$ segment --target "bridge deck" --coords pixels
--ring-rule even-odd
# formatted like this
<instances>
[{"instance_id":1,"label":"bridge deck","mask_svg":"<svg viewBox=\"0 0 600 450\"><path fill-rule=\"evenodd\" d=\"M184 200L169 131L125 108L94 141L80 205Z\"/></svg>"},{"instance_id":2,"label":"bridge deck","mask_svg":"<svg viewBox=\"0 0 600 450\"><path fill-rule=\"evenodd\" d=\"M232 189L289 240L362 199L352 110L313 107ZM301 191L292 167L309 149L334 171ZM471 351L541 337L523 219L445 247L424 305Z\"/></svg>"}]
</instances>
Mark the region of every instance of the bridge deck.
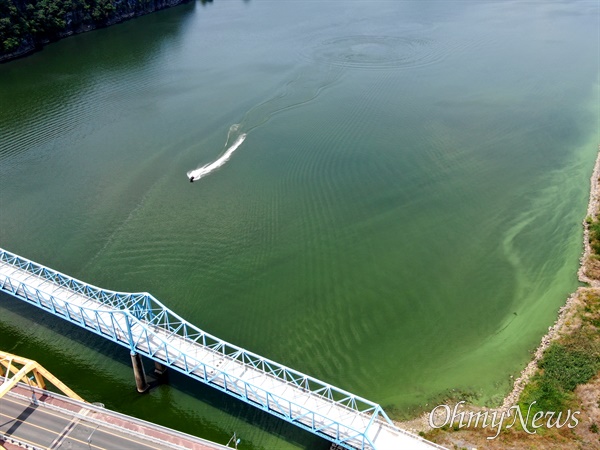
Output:
<instances>
[{"instance_id":1,"label":"bridge deck","mask_svg":"<svg viewBox=\"0 0 600 450\"><path fill-rule=\"evenodd\" d=\"M394 426L378 405L212 337L176 316L148 294L122 294L96 288L10 253L0 253L0 289L128 348L151 358L312 432L350 449L421 449L442 448ZM129 303L127 309L123 309L125 299Z\"/></svg>"},{"instance_id":2,"label":"bridge deck","mask_svg":"<svg viewBox=\"0 0 600 450\"><path fill-rule=\"evenodd\" d=\"M96 405L83 402L28 385L20 383L0 400L0 441L14 442L31 449L62 449L81 450L104 449L152 450L225 450L231 448L225 446L115 412Z\"/></svg>"}]
</instances>

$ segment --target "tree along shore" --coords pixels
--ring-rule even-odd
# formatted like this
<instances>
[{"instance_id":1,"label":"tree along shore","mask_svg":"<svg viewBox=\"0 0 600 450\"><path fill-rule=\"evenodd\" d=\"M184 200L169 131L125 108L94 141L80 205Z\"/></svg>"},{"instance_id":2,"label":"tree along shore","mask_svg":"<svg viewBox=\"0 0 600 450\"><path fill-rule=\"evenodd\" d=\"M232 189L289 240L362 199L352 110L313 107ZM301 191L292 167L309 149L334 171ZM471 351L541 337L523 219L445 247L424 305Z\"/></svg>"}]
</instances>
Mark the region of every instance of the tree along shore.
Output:
<instances>
[{"instance_id":1,"label":"tree along shore","mask_svg":"<svg viewBox=\"0 0 600 450\"><path fill-rule=\"evenodd\" d=\"M189 0L0 0L0 62L4 62L30 53L41 48L46 44L68 36L115 24L128 19L186 2Z\"/></svg>"}]
</instances>

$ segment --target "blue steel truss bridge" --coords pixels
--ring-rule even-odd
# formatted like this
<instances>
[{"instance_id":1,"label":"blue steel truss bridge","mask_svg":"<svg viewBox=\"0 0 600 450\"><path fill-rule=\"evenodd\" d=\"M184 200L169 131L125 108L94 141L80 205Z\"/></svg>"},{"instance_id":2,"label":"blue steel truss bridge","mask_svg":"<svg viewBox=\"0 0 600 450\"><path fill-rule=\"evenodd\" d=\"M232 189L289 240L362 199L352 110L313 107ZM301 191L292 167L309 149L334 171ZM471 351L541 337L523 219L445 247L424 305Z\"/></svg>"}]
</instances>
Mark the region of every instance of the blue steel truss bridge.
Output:
<instances>
[{"instance_id":1,"label":"blue steel truss bridge","mask_svg":"<svg viewBox=\"0 0 600 450\"><path fill-rule=\"evenodd\" d=\"M347 449L361 449L386 450L443 448L395 426L381 407L377 404L222 340L205 332L177 315L148 293L122 293L99 288L78 280L0 248L0 290L129 349L132 355L143 355L163 365L228 394Z\"/></svg>"}]
</instances>

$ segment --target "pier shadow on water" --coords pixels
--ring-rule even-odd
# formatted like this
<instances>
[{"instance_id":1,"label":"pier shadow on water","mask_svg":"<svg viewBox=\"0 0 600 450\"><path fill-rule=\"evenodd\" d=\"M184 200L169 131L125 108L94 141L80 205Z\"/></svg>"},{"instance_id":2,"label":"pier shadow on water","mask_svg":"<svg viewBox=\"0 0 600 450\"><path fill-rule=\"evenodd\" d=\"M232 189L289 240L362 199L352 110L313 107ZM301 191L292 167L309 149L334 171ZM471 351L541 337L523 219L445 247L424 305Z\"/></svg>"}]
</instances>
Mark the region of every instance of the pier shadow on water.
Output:
<instances>
[{"instance_id":1,"label":"pier shadow on water","mask_svg":"<svg viewBox=\"0 0 600 450\"><path fill-rule=\"evenodd\" d=\"M264 442L253 442L253 437L243 433L246 427L256 428L272 437L289 443L292 448L311 450L329 449L330 443L213 388L191 379L175 370L169 370L163 379L164 385L153 375L154 363L147 358L143 358L146 373L152 388L147 394L137 394L129 353L127 349L5 294L0 292L0 348L5 351L36 360L87 401L103 403L107 408L222 444L226 443L235 431L242 440L242 449L249 450L264 448ZM22 333L23 327L13 325L14 320L28 322L29 334ZM115 402L115 391L121 392L120 401ZM5 336L20 336L16 339L8 340ZM180 402L182 393L186 398L184 404ZM73 347L66 347L70 342Z\"/></svg>"}]
</instances>

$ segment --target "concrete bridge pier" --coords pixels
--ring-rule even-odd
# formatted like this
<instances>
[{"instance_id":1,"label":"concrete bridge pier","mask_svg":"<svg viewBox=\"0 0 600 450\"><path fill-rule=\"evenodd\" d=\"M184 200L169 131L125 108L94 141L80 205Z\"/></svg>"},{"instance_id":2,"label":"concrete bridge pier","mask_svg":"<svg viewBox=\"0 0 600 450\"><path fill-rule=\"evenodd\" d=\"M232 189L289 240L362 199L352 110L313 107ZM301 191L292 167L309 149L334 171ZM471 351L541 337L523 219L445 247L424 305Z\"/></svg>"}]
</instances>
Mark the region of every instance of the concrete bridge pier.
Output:
<instances>
[{"instance_id":1,"label":"concrete bridge pier","mask_svg":"<svg viewBox=\"0 0 600 450\"><path fill-rule=\"evenodd\" d=\"M160 378L164 378L167 374L167 367L165 366L161 363L157 361L154 362L155 367L154 372L156 376Z\"/></svg>"},{"instance_id":2,"label":"concrete bridge pier","mask_svg":"<svg viewBox=\"0 0 600 450\"><path fill-rule=\"evenodd\" d=\"M132 351L130 353L135 379L137 389L139 393L144 393L149 389L149 385L147 382L142 360L140 355Z\"/></svg>"}]
</instances>

